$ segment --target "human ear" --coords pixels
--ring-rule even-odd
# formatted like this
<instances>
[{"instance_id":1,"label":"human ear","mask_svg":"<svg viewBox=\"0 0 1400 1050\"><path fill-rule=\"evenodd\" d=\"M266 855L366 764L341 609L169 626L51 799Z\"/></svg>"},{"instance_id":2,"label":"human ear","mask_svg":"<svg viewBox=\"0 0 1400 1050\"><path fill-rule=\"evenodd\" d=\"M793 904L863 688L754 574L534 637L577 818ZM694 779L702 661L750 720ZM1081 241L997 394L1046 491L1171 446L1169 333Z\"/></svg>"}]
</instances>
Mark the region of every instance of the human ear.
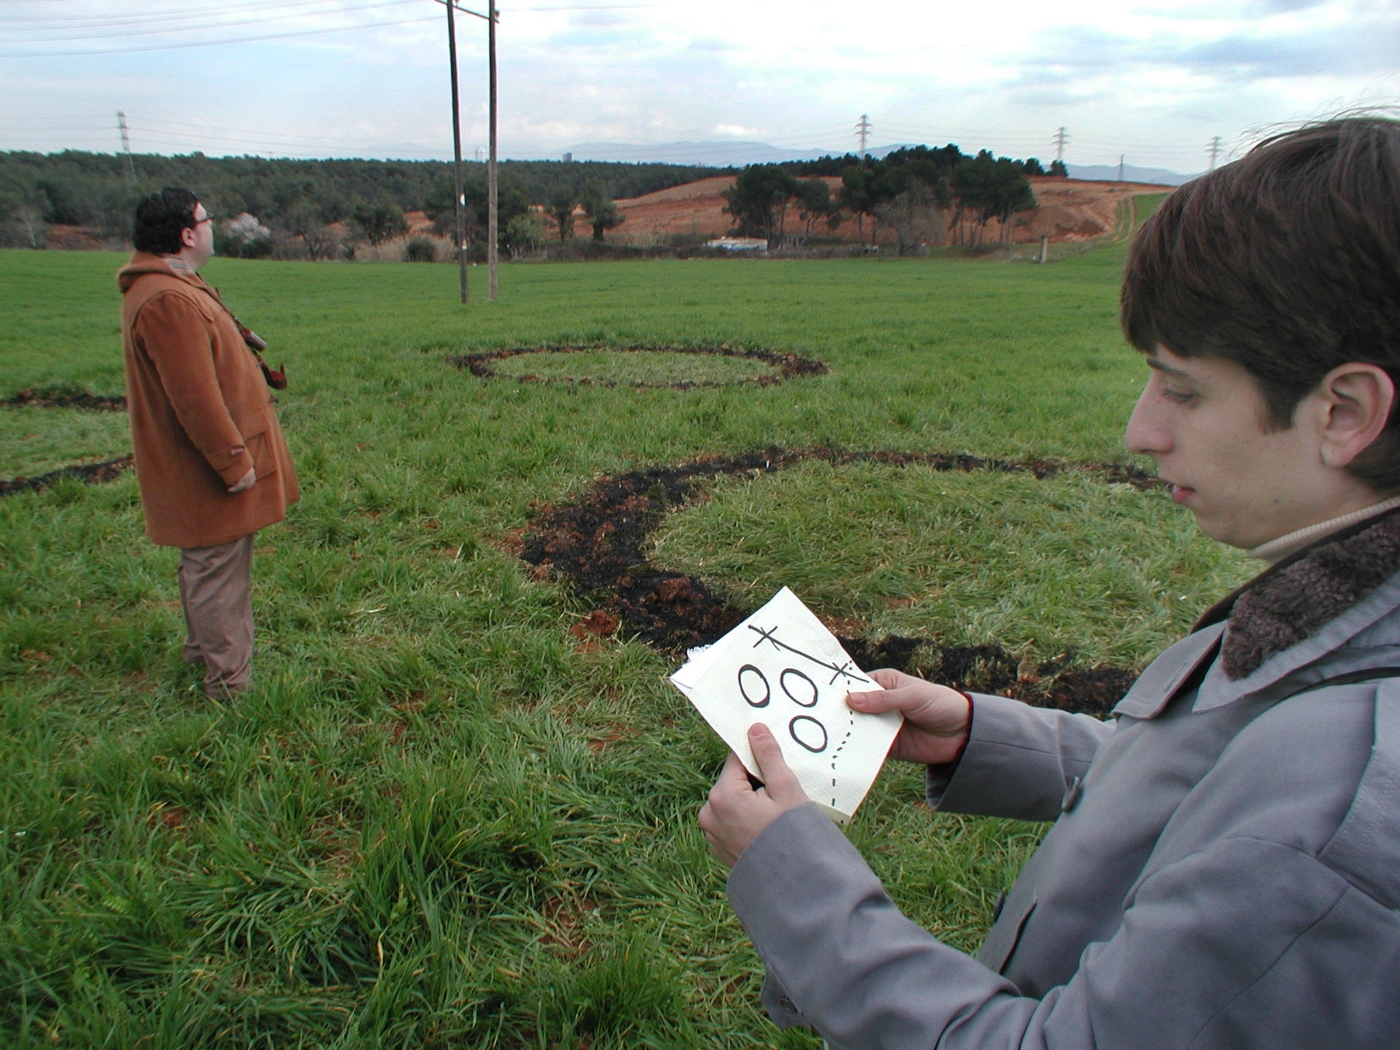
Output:
<instances>
[{"instance_id":1,"label":"human ear","mask_svg":"<svg viewBox=\"0 0 1400 1050\"><path fill-rule=\"evenodd\" d=\"M185 247L194 248L198 246L197 231L197 227L183 227L180 232L181 243Z\"/></svg>"},{"instance_id":2,"label":"human ear","mask_svg":"<svg viewBox=\"0 0 1400 1050\"><path fill-rule=\"evenodd\" d=\"M1334 369L1325 376L1316 391L1323 409L1321 454L1324 464L1334 467L1345 467L1380 436L1389 421L1396 398L1395 383L1386 371L1374 365L1358 362L1350 362Z\"/></svg>"}]
</instances>

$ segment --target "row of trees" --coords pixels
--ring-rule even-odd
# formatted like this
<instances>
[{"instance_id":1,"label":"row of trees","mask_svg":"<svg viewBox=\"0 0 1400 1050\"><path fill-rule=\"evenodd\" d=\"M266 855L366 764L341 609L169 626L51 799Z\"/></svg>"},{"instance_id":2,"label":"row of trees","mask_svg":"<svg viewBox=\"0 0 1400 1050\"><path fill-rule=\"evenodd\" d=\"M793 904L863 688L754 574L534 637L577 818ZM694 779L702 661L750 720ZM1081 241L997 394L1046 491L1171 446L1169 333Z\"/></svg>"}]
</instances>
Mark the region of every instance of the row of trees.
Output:
<instances>
[{"instance_id":1,"label":"row of trees","mask_svg":"<svg viewBox=\"0 0 1400 1050\"><path fill-rule=\"evenodd\" d=\"M918 243L943 244L950 227L956 240L980 240L989 221L998 219L1003 238L1011 215L1036 206L1029 175L1067 175L1062 162L1054 161L1048 174L1037 159L1015 160L983 150L974 156L964 155L955 144L940 148L920 146L893 151L880 160L852 156L783 165L754 165L744 169L724 195L738 235L767 238L770 247L807 242L819 223L834 231L849 216L854 216L862 243L868 220L872 239L881 224L894 233L900 255ZM833 198L825 177L841 177L840 191ZM789 215L795 215L798 224L790 226Z\"/></svg>"},{"instance_id":2,"label":"row of trees","mask_svg":"<svg viewBox=\"0 0 1400 1050\"><path fill-rule=\"evenodd\" d=\"M561 243L573 237L576 208L582 207L586 223L591 226L593 240L602 242L606 231L621 225L625 218L618 211L614 202L607 194L601 179L586 180L578 190L568 185L561 186L551 195L547 210L554 222Z\"/></svg>"},{"instance_id":3,"label":"row of trees","mask_svg":"<svg viewBox=\"0 0 1400 1050\"><path fill-rule=\"evenodd\" d=\"M212 213L227 221L246 214L267 230L266 235L243 236L223 229L224 246L231 254L262 253L294 237L314 256L342 249L327 228L335 224L349 227L355 238L375 245L403 230L403 212L423 209L444 233L451 229L452 166L442 161L274 160L252 157L211 158L199 153L180 156L133 155L134 182L119 155L73 151L51 154L0 151L0 245L43 247L54 225L81 227L102 240L117 243L129 238L131 217L140 196L166 185L183 185L195 190ZM635 196L716 174L716 169L683 165L537 161L503 161L499 168L499 213L503 247L512 224L523 237L531 204L546 206L566 192L598 203L589 218L603 217L614 199ZM485 165L467 162L468 234L475 241L485 237Z\"/></svg>"}]
</instances>

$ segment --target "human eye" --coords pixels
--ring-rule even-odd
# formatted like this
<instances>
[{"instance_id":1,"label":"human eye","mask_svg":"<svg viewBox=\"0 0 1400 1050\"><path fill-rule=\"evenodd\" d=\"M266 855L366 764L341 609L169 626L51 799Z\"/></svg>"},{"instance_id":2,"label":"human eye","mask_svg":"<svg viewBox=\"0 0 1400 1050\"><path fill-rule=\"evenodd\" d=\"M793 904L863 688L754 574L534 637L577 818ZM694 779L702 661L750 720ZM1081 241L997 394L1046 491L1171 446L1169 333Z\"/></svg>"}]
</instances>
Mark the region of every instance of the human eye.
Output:
<instances>
[{"instance_id":1,"label":"human eye","mask_svg":"<svg viewBox=\"0 0 1400 1050\"><path fill-rule=\"evenodd\" d=\"M1162 395L1169 400L1175 403L1185 405L1190 403L1195 400L1196 395L1193 391L1178 389L1164 384L1161 390Z\"/></svg>"}]
</instances>

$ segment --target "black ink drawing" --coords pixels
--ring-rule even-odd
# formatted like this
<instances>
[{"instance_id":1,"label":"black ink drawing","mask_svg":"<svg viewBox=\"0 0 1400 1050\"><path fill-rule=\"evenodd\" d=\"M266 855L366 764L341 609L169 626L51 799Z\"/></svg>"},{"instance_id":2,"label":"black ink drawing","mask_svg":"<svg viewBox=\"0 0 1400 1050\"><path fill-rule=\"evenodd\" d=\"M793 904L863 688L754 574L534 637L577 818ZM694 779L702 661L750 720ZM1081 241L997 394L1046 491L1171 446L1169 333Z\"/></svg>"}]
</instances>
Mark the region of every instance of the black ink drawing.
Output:
<instances>
[{"instance_id":1,"label":"black ink drawing","mask_svg":"<svg viewBox=\"0 0 1400 1050\"><path fill-rule=\"evenodd\" d=\"M793 740L808 751L814 753L820 753L826 749L829 741L826 728L821 722L811 716L799 715L789 721L789 733Z\"/></svg>"},{"instance_id":2,"label":"black ink drawing","mask_svg":"<svg viewBox=\"0 0 1400 1050\"><path fill-rule=\"evenodd\" d=\"M830 805L835 806L837 801L834 792L837 786L837 779L835 775L837 760L841 752L849 741L854 731L855 725L854 713L848 711L849 724L846 733L841 742L833 753L831 760L833 796Z\"/></svg>"},{"instance_id":3,"label":"black ink drawing","mask_svg":"<svg viewBox=\"0 0 1400 1050\"><path fill-rule=\"evenodd\" d=\"M814 707L818 700L818 687L812 679L800 670L793 668L785 668L780 675L780 684L785 694L792 700L800 706L808 708ZM789 682L790 677L800 680L803 684L798 685L796 694Z\"/></svg>"},{"instance_id":4,"label":"black ink drawing","mask_svg":"<svg viewBox=\"0 0 1400 1050\"><path fill-rule=\"evenodd\" d=\"M851 681L870 682L871 680L852 669L856 666L850 661L841 664L826 661L811 655L785 643L775 637L779 626L766 630L751 624L747 628L760 636L753 647L757 648L766 641L771 643L775 648L789 651L833 672L833 676L828 684L834 684L838 678L843 677Z\"/></svg>"},{"instance_id":5,"label":"black ink drawing","mask_svg":"<svg viewBox=\"0 0 1400 1050\"><path fill-rule=\"evenodd\" d=\"M767 706L771 698L771 689L766 677L759 668L751 664L745 664L738 671L737 679L740 692L744 699L751 707L762 708ZM762 687L762 695L757 698L749 693L755 675Z\"/></svg>"},{"instance_id":6,"label":"black ink drawing","mask_svg":"<svg viewBox=\"0 0 1400 1050\"><path fill-rule=\"evenodd\" d=\"M743 664L736 675L740 695L751 708L763 708L768 706L772 697L771 687L764 672L754 664ZM819 689L809 676L796 668L785 668L779 675L782 691L795 703L804 708L815 708L819 698ZM789 723L789 732L793 740L809 751L819 753L825 750L829 742L827 731L823 723L811 716L801 715L793 718ZM790 679L797 683L795 691ZM808 723L816 729L808 728ZM803 729L799 735L799 725ZM816 743L819 734L820 743Z\"/></svg>"},{"instance_id":7,"label":"black ink drawing","mask_svg":"<svg viewBox=\"0 0 1400 1050\"><path fill-rule=\"evenodd\" d=\"M760 719L780 742L785 755L807 794L839 820L849 817L865 796L900 725L898 712L874 716L851 711L844 702L846 692L879 688L842 650L838 641L788 588L782 588L768 604L707 649L696 653L671 679L751 770L756 768L747 735Z\"/></svg>"}]
</instances>

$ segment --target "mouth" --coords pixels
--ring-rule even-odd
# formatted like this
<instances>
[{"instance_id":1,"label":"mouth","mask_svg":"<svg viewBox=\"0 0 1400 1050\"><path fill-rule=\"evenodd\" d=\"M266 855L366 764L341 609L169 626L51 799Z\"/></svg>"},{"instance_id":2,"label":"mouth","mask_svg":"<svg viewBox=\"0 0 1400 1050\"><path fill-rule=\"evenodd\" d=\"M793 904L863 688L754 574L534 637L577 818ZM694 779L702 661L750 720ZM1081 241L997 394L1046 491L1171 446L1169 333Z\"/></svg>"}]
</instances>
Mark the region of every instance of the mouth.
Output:
<instances>
[{"instance_id":1,"label":"mouth","mask_svg":"<svg viewBox=\"0 0 1400 1050\"><path fill-rule=\"evenodd\" d=\"M1171 496L1174 502L1178 504L1184 504L1195 493L1195 489L1182 485L1176 483L1168 482L1171 492Z\"/></svg>"}]
</instances>

